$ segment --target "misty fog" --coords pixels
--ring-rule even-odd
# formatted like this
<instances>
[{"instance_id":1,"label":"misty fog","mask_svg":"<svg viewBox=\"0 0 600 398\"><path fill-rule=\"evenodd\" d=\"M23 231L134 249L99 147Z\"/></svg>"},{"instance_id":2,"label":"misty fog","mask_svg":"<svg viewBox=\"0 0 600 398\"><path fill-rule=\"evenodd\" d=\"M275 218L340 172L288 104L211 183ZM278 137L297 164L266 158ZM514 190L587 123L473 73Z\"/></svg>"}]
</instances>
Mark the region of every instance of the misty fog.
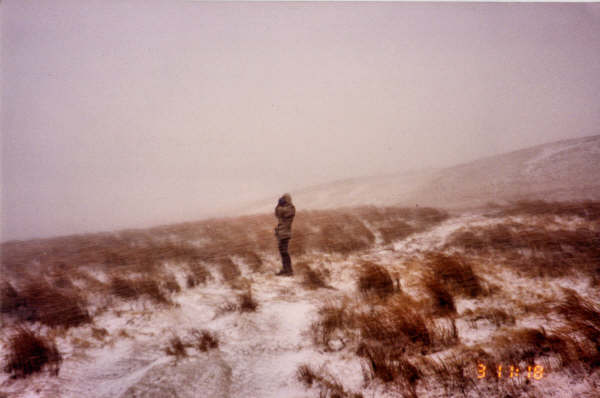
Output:
<instances>
[{"instance_id":1,"label":"misty fog","mask_svg":"<svg viewBox=\"0 0 600 398\"><path fill-rule=\"evenodd\" d=\"M1 21L2 241L163 224L225 214L253 200L276 198L284 192L340 179L447 166L548 142L600 133L600 4L415 3L224 3L145 1L4 1L0 3Z\"/></svg>"}]
</instances>

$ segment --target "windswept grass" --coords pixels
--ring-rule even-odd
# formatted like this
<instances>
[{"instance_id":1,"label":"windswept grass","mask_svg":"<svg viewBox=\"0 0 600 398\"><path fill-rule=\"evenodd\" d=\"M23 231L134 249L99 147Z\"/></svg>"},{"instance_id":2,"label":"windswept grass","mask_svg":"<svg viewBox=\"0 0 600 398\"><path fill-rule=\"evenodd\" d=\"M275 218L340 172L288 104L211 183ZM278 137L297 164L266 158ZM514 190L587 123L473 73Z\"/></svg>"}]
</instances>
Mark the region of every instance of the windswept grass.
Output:
<instances>
[{"instance_id":1,"label":"windswept grass","mask_svg":"<svg viewBox=\"0 0 600 398\"><path fill-rule=\"evenodd\" d=\"M476 327L477 322L482 321L487 321L497 327L504 325L514 325L516 320L514 315L508 313L504 310L499 308L479 308L475 310L469 309L463 313L464 319L470 323L472 327Z\"/></svg>"},{"instance_id":2,"label":"windswept grass","mask_svg":"<svg viewBox=\"0 0 600 398\"><path fill-rule=\"evenodd\" d=\"M369 262L364 262L360 268L357 285L359 291L364 294L373 294L379 297L384 297L391 294L395 291L394 287L394 283L391 276L387 270L380 265Z\"/></svg>"},{"instance_id":3,"label":"windswept grass","mask_svg":"<svg viewBox=\"0 0 600 398\"><path fill-rule=\"evenodd\" d=\"M166 305L171 304L171 302L165 293L161 289L157 281L153 279L147 278L127 279L115 276L111 279L110 286L110 290L113 295L126 300L134 300L145 297L158 304Z\"/></svg>"},{"instance_id":4,"label":"windswept grass","mask_svg":"<svg viewBox=\"0 0 600 398\"><path fill-rule=\"evenodd\" d=\"M258 302L254 298L252 294L251 288L248 288L245 292L238 295L239 307L240 312L255 312L258 307Z\"/></svg>"},{"instance_id":5,"label":"windswept grass","mask_svg":"<svg viewBox=\"0 0 600 398\"><path fill-rule=\"evenodd\" d=\"M178 360L187 357L186 345L182 341L179 337L175 335L170 339L168 344L164 350L167 355L174 356Z\"/></svg>"},{"instance_id":6,"label":"windswept grass","mask_svg":"<svg viewBox=\"0 0 600 398\"><path fill-rule=\"evenodd\" d=\"M324 268L313 269L305 260L294 265L296 272L302 275L302 285L308 289L313 290L321 288L330 288L330 286L325 282L329 274L328 270Z\"/></svg>"},{"instance_id":7,"label":"windswept grass","mask_svg":"<svg viewBox=\"0 0 600 398\"><path fill-rule=\"evenodd\" d=\"M427 277L428 281L437 280L442 284L453 294L459 295L471 298L481 295L484 291L479 278L474 272L471 266L465 258L457 254L451 255L447 255L440 253L428 253L426 257L429 274Z\"/></svg>"},{"instance_id":8,"label":"windswept grass","mask_svg":"<svg viewBox=\"0 0 600 398\"><path fill-rule=\"evenodd\" d=\"M376 345L381 345L394 355L418 352L427 352L431 349L432 343L432 338L431 333L427 326L425 318L418 312L400 303L389 303L391 304L379 310L375 310L357 316L358 327L362 344Z\"/></svg>"},{"instance_id":9,"label":"windswept grass","mask_svg":"<svg viewBox=\"0 0 600 398\"><path fill-rule=\"evenodd\" d=\"M454 298L443 281L439 277L431 273L427 273L422 282L432 301L432 312L434 315L443 316L456 313L456 308Z\"/></svg>"},{"instance_id":10,"label":"windswept grass","mask_svg":"<svg viewBox=\"0 0 600 398\"><path fill-rule=\"evenodd\" d=\"M348 346L355 347L360 356L368 352L378 352L376 347L384 347L389 354L396 357L404 355L423 354L432 352L452 346L458 343L458 333L453 320L441 318L436 320L428 317L430 310L422 303L418 303L409 297L401 293L397 293L383 301L379 301L377 305L365 308L347 301L328 303L319 309L319 320L314 324L312 329L314 342L328 349L331 341L335 339L341 339L346 342L354 342Z\"/></svg>"},{"instance_id":11,"label":"windswept grass","mask_svg":"<svg viewBox=\"0 0 600 398\"><path fill-rule=\"evenodd\" d=\"M323 370L315 370L309 365L303 364L298 367L296 374L298 380L306 387L315 387L319 388L319 397L342 398L362 398L363 394L348 391L344 387L338 380L329 373Z\"/></svg>"},{"instance_id":12,"label":"windswept grass","mask_svg":"<svg viewBox=\"0 0 600 398\"><path fill-rule=\"evenodd\" d=\"M23 298L19 296L18 292L15 289L9 282L4 281L0 286L0 312L6 314L16 314L20 309L25 307L26 304Z\"/></svg>"},{"instance_id":13,"label":"windswept grass","mask_svg":"<svg viewBox=\"0 0 600 398\"><path fill-rule=\"evenodd\" d=\"M210 350L218 348L219 344L218 337L213 333L207 330L199 331L195 329L191 331L193 336L196 340L195 345L198 350L202 352L206 352Z\"/></svg>"},{"instance_id":14,"label":"windswept grass","mask_svg":"<svg viewBox=\"0 0 600 398\"><path fill-rule=\"evenodd\" d=\"M346 303L342 302L329 302L322 306L318 312L319 316L319 320L312 325L312 331L313 341L317 344L326 347L328 347L330 340L335 336L338 331L345 335L349 329L355 328L356 320L356 315L351 309L347 308Z\"/></svg>"},{"instance_id":15,"label":"windswept grass","mask_svg":"<svg viewBox=\"0 0 600 398\"><path fill-rule=\"evenodd\" d=\"M226 282L232 282L241 275L239 268L229 257L224 257L219 262L219 269L221 274L223 278Z\"/></svg>"},{"instance_id":16,"label":"windswept grass","mask_svg":"<svg viewBox=\"0 0 600 398\"><path fill-rule=\"evenodd\" d=\"M467 230L460 230L451 235L446 247L459 247L464 249L469 253L488 255L505 256L512 260L505 262L508 266L527 276L545 276L556 277L563 276L577 272L582 272L596 278L600 278L600 230L595 230L588 227L582 227L575 230L559 229L552 229L548 227L538 226L533 227L526 224L512 223L481 227L474 227Z\"/></svg>"},{"instance_id":17,"label":"windswept grass","mask_svg":"<svg viewBox=\"0 0 600 398\"><path fill-rule=\"evenodd\" d=\"M359 347L357 354L365 359L368 365L370 379L377 378L384 382L384 383L401 380L411 387L413 394L415 384L422 375L420 371L408 361L405 357L393 355L386 347L362 344Z\"/></svg>"},{"instance_id":18,"label":"windswept grass","mask_svg":"<svg viewBox=\"0 0 600 398\"><path fill-rule=\"evenodd\" d=\"M189 272L186 276L186 283L188 288L192 288L200 284L205 284L211 277L210 273L207 270L201 263L199 259L193 257L187 265L187 267Z\"/></svg>"},{"instance_id":19,"label":"windswept grass","mask_svg":"<svg viewBox=\"0 0 600 398\"><path fill-rule=\"evenodd\" d=\"M18 291L8 283L3 286L3 293L2 312L13 316L22 321L39 322L51 327L58 326L66 328L78 326L90 322L91 318L86 308L87 304L82 295L76 290L57 289L44 281L31 281Z\"/></svg>"},{"instance_id":20,"label":"windswept grass","mask_svg":"<svg viewBox=\"0 0 600 398\"><path fill-rule=\"evenodd\" d=\"M565 299L556 306L557 311L564 317L564 325L559 331L562 336L570 336L574 342L573 346L574 354L572 360L576 360L584 366L588 374L600 368L600 306L596 305L590 301L581 297L571 290L567 290Z\"/></svg>"},{"instance_id":21,"label":"windswept grass","mask_svg":"<svg viewBox=\"0 0 600 398\"><path fill-rule=\"evenodd\" d=\"M24 378L30 375L42 371L45 367L52 375L57 375L59 371L62 360L62 356L51 338L39 335L24 327L17 327L8 340L8 351L5 358L6 362L4 369L5 372L10 373L13 378Z\"/></svg>"},{"instance_id":22,"label":"windswept grass","mask_svg":"<svg viewBox=\"0 0 600 398\"><path fill-rule=\"evenodd\" d=\"M496 207L497 211L496 216L529 215L537 216L542 215L571 216L576 216L591 221L596 221L600 219L600 201L579 201L551 202L540 200L524 200L517 201L507 206L500 208Z\"/></svg>"},{"instance_id":23,"label":"windswept grass","mask_svg":"<svg viewBox=\"0 0 600 398\"><path fill-rule=\"evenodd\" d=\"M298 211L293 226L293 235L290 245L290 254L299 255L313 251L346 255L372 247L375 242L375 234L379 234L385 244L402 239L413 233L423 231L445 220L449 217L447 213L436 209L426 208L414 208L388 207L378 208L369 206L334 210Z\"/></svg>"}]
</instances>

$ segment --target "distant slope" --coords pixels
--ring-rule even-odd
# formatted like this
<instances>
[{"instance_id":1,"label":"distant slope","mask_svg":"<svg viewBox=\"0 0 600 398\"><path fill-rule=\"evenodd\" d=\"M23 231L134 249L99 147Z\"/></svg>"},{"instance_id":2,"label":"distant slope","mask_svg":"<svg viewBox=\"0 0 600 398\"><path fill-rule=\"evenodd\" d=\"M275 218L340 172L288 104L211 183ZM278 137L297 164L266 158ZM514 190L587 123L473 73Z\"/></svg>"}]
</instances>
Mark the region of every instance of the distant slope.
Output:
<instances>
[{"instance_id":1,"label":"distant slope","mask_svg":"<svg viewBox=\"0 0 600 398\"><path fill-rule=\"evenodd\" d=\"M538 146L483 159L445 169L436 174L430 182L416 191L412 199L429 205L444 206L468 206L482 204L488 201L504 202L510 200L531 199L561 200L584 199L600 199L600 135L590 137L561 141Z\"/></svg>"},{"instance_id":2,"label":"distant slope","mask_svg":"<svg viewBox=\"0 0 600 398\"><path fill-rule=\"evenodd\" d=\"M559 141L482 159L442 169L342 180L303 189L291 193L299 208L317 209L368 204L373 205L390 205L454 207L478 206L490 201L502 203L508 201L522 199L568 200L575 199L600 199L600 135L588 137ZM238 211L243 214L271 211L276 198L268 200L251 203Z\"/></svg>"}]
</instances>

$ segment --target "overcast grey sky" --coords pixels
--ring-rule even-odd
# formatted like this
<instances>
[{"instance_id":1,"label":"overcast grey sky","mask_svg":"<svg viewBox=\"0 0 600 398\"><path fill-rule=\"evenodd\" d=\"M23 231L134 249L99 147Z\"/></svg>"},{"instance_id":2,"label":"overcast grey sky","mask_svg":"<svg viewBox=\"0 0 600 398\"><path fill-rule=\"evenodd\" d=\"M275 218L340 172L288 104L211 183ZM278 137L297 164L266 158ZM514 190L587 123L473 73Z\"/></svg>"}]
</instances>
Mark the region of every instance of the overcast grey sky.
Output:
<instances>
[{"instance_id":1,"label":"overcast grey sky","mask_svg":"<svg viewBox=\"0 0 600 398\"><path fill-rule=\"evenodd\" d=\"M296 188L337 179L422 168L444 166L551 141L600 133L600 4L444 3L215 3L172 1L44 1L2 0L0 7L1 16L2 241L192 220L245 201L277 195Z\"/></svg>"}]
</instances>

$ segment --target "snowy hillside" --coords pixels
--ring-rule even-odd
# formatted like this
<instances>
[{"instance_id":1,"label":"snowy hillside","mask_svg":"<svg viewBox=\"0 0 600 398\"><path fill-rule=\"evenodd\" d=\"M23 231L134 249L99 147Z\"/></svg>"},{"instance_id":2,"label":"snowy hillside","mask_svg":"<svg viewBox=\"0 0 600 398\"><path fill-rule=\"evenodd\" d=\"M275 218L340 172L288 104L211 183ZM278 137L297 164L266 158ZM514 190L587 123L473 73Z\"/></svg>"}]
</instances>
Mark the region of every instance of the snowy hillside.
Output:
<instances>
[{"instance_id":1,"label":"snowy hillside","mask_svg":"<svg viewBox=\"0 0 600 398\"><path fill-rule=\"evenodd\" d=\"M298 211L291 248L295 273L294 277L273 276L280 265L272 232L272 215L213 220L148 229L3 244L2 319L2 375L0 379L0 396L27 397L434 397L464 396L593 397L600 387L600 323L600 269L600 205L596 203L563 203L524 202L510 207L493 207L452 216L433 209L360 207L341 211ZM36 338L47 348L37 350L34 359L26 357Z\"/></svg>"},{"instance_id":2,"label":"snowy hillside","mask_svg":"<svg viewBox=\"0 0 600 398\"><path fill-rule=\"evenodd\" d=\"M405 206L468 207L478 206L491 202L504 203L508 201L526 199L565 200L600 199L600 136L595 136L561 141L542 145L483 159L439 170L428 170L338 181L292 192L295 202L300 208L321 209L361 205L400 205ZM272 199L247 205L241 209L241 214L247 214L271 211L273 206Z\"/></svg>"}]
</instances>

